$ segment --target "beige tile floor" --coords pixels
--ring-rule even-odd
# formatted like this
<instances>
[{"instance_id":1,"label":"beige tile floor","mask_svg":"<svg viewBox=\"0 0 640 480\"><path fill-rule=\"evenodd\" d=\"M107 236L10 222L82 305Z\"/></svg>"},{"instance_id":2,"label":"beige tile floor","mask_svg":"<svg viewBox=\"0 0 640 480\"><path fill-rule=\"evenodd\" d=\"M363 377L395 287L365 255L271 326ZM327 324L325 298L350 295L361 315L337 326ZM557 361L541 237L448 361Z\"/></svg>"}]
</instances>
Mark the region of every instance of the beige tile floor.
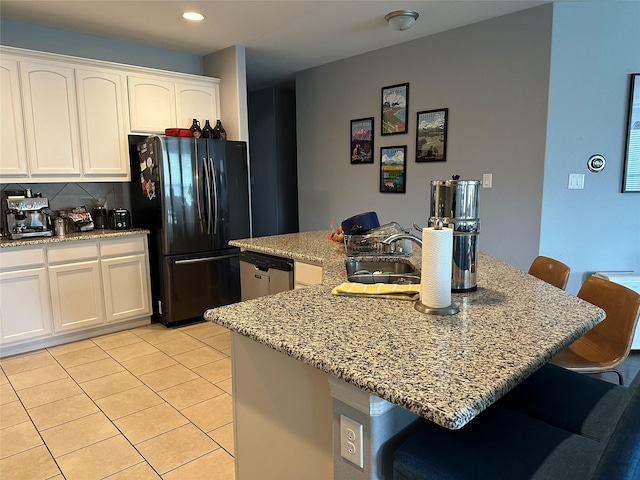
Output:
<instances>
[{"instance_id":1,"label":"beige tile floor","mask_svg":"<svg viewBox=\"0 0 640 480\"><path fill-rule=\"evenodd\" d=\"M194 479L221 480L234 478L230 345L230 335L225 328L207 322L171 329L155 324L7 358L0 360L0 476L2 480L89 479Z\"/></svg>"}]
</instances>

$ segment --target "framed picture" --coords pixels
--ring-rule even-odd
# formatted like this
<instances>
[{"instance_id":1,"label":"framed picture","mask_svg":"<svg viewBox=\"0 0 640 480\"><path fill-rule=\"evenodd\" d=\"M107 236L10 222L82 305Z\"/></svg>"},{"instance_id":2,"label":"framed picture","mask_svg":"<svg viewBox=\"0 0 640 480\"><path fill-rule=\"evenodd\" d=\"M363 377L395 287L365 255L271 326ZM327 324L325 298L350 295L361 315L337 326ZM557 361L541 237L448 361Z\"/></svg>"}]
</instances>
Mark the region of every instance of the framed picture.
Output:
<instances>
[{"instance_id":1,"label":"framed picture","mask_svg":"<svg viewBox=\"0 0 640 480\"><path fill-rule=\"evenodd\" d=\"M625 158L624 163L622 193L631 192L640 192L640 73L630 74L630 85L628 109ZM604 168L604 163L600 168Z\"/></svg>"},{"instance_id":2,"label":"framed picture","mask_svg":"<svg viewBox=\"0 0 640 480\"><path fill-rule=\"evenodd\" d=\"M374 118L371 117L366 118L351 120L351 164L356 164L373 163L374 135Z\"/></svg>"},{"instance_id":3,"label":"framed picture","mask_svg":"<svg viewBox=\"0 0 640 480\"><path fill-rule=\"evenodd\" d=\"M446 162L447 123L448 108L427 111L417 112L416 154L416 162Z\"/></svg>"},{"instance_id":4,"label":"framed picture","mask_svg":"<svg viewBox=\"0 0 640 480\"><path fill-rule=\"evenodd\" d=\"M405 83L382 88L381 135L390 135L407 133L407 119L409 92L409 83Z\"/></svg>"},{"instance_id":5,"label":"framed picture","mask_svg":"<svg viewBox=\"0 0 640 480\"><path fill-rule=\"evenodd\" d=\"M406 193L406 146L393 146L391 147L381 147L380 152L380 192L402 193Z\"/></svg>"}]
</instances>

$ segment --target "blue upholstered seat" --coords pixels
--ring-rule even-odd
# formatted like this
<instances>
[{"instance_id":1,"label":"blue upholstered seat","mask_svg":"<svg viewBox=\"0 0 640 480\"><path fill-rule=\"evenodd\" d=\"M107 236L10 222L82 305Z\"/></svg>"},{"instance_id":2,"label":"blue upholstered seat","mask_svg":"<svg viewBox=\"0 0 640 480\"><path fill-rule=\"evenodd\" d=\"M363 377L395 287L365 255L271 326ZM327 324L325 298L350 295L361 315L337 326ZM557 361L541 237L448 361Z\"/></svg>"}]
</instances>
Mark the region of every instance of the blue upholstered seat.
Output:
<instances>
[{"instance_id":1,"label":"blue upholstered seat","mask_svg":"<svg viewBox=\"0 0 640 480\"><path fill-rule=\"evenodd\" d=\"M624 397L628 395L628 389L617 385L573 372L551 364L546 364L500 400L500 404L509 407L529 416L579 435L599 440L610 434L615 424L611 420L619 417L626 404Z\"/></svg>"},{"instance_id":2,"label":"blue upholstered seat","mask_svg":"<svg viewBox=\"0 0 640 480\"><path fill-rule=\"evenodd\" d=\"M450 431L425 420L395 451L393 467L394 480L436 479L445 480L474 479L599 480L625 480L640 479L640 374L628 388L613 385L550 365L539 370L500 402L481 414L468 425L457 431Z\"/></svg>"}]
</instances>

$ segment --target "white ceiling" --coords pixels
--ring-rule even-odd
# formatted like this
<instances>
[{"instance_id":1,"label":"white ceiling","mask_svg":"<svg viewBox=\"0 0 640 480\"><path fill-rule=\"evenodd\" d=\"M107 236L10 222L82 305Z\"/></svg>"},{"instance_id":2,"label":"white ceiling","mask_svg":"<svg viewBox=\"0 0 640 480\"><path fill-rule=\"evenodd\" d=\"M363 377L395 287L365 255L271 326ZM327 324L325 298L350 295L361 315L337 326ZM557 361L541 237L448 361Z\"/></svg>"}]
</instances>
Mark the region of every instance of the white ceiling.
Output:
<instances>
[{"instance_id":1,"label":"white ceiling","mask_svg":"<svg viewBox=\"0 0 640 480\"><path fill-rule=\"evenodd\" d=\"M519 0L430 0L414 1L392 0L299 0L295 1L247 0L217 1L183 0L1 0L0 14L3 18L155 46L200 55L213 53L233 45L246 46L248 84L254 88L269 85L298 71L367 52L542 4L547 1ZM415 9L420 15L414 26L403 32L393 30L384 21L385 14L398 9ZM182 20L181 13L187 10L198 10L206 16L203 22L195 23Z\"/></svg>"}]
</instances>

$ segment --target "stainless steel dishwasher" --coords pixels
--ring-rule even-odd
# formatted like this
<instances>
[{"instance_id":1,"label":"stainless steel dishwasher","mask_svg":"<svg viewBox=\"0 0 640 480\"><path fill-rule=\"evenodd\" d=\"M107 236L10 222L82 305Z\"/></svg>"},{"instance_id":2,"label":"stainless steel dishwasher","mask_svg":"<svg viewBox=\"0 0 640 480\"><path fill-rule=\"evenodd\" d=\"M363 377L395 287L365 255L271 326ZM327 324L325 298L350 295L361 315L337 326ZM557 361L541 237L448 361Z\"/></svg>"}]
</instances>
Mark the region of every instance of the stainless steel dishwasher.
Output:
<instances>
[{"instance_id":1,"label":"stainless steel dishwasher","mask_svg":"<svg viewBox=\"0 0 640 480\"><path fill-rule=\"evenodd\" d=\"M293 260L284 258L260 253L245 251L241 251L240 257L241 299L244 301L293 289Z\"/></svg>"}]
</instances>

